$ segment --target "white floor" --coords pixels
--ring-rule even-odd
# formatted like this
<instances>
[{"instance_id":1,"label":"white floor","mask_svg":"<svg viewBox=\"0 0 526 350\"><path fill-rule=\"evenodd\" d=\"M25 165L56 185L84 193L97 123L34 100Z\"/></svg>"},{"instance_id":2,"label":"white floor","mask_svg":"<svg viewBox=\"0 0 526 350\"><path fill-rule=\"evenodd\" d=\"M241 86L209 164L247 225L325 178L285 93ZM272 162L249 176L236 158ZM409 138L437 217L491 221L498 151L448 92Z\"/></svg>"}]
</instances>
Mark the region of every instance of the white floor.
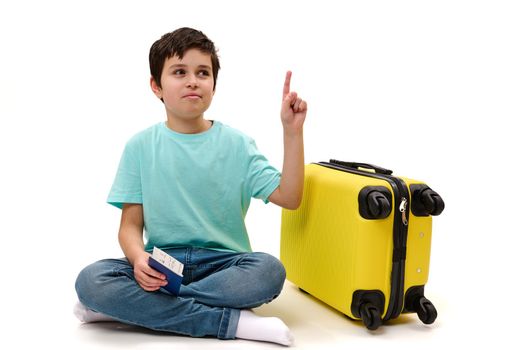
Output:
<instances>
[{"instance_id":1,"label":"white floor","mask_svg":"<svg viewBox=\"0 0 526 350\"><path fill-rule=\"evenodd\" d=\"M433 293L427 293L439 311L439 316L436 322L429 326L423 325L415 315L405 315L373 332L368 331L359 323L350 319L297 289L297 287L287 282L281 296L272 303L256 309L257 314L280 317L289 326L295 337L294 349L351 348L382 349L387 348L420 349L442 349L450 345L497 345L502 342L509 343L509 339L520 334L512 332L502 332L500 317L493 320L479 317L483 310L469 319L469 312L454 309L453 304ZM203 339L169 335L150 331L113 322L81 324L67 310L69 306L65 299L60 314L51 315L48 319L40 318L36 324L26 322L24 326L15 331L24 334L17 339L21 349L31 345L42 345L44 348L53 344L66 346L71 349L244 349L283 348L279 345L241 340L223 341L211 338ZM24 330L28 324L37 329Z\"/></svg>"},{"instance_id":2,"label":"white floor","mask_svg":"<svg viewBox=\"0 0 526 350\"><path fill-rule=\"evenodd\" d=\"M272 303L256 309L259 315L278 316L289 326L295 337L294 347L318 349L328 346L332 348L339 347L353 347L360 343L369 346L386 346L391 340L399 340L413 344L429 347L433 343L430 341L444 332L440 318L434 326L425 326L421 324L417 317L405 316L388 326L383 327L376 332L369 332L358 322L352 321L344 315L330 308L306 294L298 290L297 287L287 282L282 295ZM132 347L144 349L185 348L197 349L212 348L235 348L239 349L250 348L280 348L281 346L273 344L240 340L230 341L223 341L215 339L200 339L162 334L113 322L88 324L81 324L73 320L70 324L71 333L68 345L74 345L74 349L81 348L128 348Z\"/></svg>"}]
</instances>

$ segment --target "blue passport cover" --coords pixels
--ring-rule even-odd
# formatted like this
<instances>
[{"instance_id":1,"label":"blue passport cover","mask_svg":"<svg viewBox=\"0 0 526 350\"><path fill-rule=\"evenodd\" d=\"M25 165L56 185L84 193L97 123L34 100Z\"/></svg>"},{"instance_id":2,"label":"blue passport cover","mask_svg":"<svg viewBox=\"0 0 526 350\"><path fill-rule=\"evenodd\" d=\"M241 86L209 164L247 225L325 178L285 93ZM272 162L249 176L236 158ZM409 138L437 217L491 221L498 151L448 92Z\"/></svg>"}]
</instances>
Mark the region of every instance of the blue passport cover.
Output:
<instances>
[{"instance_id":1,"label":"blue passport cover","mask_svg":"<svg viewBox=\"0 0 526 350\"><path fill-rule=\"evenodd\" d=\"M165 287L161 287L172 294L176 296L179 294L180 287L182 282L182 277L166 267L151 257L149 257L149 263L148 261L149 266L162 273L166 276L168 283Z\"/></svg>"}]
</instances>

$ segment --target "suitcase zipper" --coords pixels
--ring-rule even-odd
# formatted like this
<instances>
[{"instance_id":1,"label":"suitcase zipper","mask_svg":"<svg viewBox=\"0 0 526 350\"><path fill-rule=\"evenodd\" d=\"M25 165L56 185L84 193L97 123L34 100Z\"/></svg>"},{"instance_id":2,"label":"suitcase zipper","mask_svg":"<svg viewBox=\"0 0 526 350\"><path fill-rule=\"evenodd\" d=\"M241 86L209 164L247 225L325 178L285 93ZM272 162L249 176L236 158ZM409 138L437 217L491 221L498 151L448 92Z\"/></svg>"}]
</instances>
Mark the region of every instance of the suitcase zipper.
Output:
<instances>
[{"instance_id":1,"label":"suitcase zipper","mask_svg":"<svg viewBox=\"0 0 526 350\"><path fill-rule=\"evenodd\" d=\"M408 229L408 219L407 210L410 206L409 199L409 190L402 180L394 176L386 174L374 173L367 171L362 171L332 163L320 162L315 164L341 171L363 176L371 177L386 180L391 185L394 195L394 207L399 209L394 217L393 232L393 253L391 277L391 291L387 311L383 319L385 321L398 317L403 310L406 249Z\"/></svg>"},{"instance_id":2,"label":"suitcase zipper","mask_svg":"<svg viewBox=\"0 0 526 350\"><path fill-rule=\"evenodd\" d=\"M387 311L384 320L386 321L398 317L401 313L403 309L405 272L406 249L408 230L408 220L407 209L409 206L409 192L407 187L403 181L398 178L391 175L384 175L380 177L392 180L391 184L395 184L397 191L393 190L399 194L394 197L400 201L398 213L394 218L393 237L393 264L391 276L391 295Z\"/></svg>"},{"instance_id":3,"label":"suitcase zipper","mask_svg":"<svg viewBox=\"0 0 526 350\"><path fill-rule=\"evenodd\" d=\"M408 200L404 197L402 197L401 203L399 209L402 214L402 223L406 226L408 225L407 214L406 215L407 204Z\"/></svg>"}]
</instances>

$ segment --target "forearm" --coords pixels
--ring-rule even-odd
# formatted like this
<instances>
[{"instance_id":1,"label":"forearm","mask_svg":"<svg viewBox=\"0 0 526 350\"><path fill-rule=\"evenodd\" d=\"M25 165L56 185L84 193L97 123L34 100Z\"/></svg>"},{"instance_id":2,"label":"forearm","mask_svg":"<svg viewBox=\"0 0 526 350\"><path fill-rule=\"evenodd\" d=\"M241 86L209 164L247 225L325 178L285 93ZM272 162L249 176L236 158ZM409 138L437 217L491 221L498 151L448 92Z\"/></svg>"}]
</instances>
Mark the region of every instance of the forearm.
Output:
<instances>
[{"instance_id":1,"label":"forearm","mask_svg":"<svg viewBox=\"0 0 526 350\"><path fill-rule=\"evenodd\" d=\"M292 209L296 209L301 203L304 179L304 153L303 134L302 130L290 133L284 130L284 154L282 174L279 189L284 207Z\"/></svg>"},{"instance_id":2,"label":"forearm","mask_svg":"<svg viewBox=\"0 0 526 350\"><path fill-rule=\"evenodd\" d=\"M129 261L133 265L137 257L145 254L144 250L143 233L143 229L144 225L143 218L142 205L134 204L125 204L122 210L122 214L118 237L121 248Z\"/></svg>"},{"instance_id":3,"label":"forearm","mask_svg":"<svg viewBox=\"0 0 526 350\"><path fill-rule=\"evenodd\" d=\"M144 251L143 234L144 223L142 205L140 204L124 204L122 212L121 224L119 231L119 242L124 253L130 263L133 267L134 275L136 281L145 291L155 291L167 284L166 277L161 273L155 270L148 265L149 252Z\"/></svg>"},{"instance_id":4,"label":"forearm","mask_svg":"<svg viewBox=\"0 0 526 350\"><path fill-rule=\"evenodd\" d=\"M131 265L134 265L136 258L144 254L144 243L142 237L142 228L140 231L136 228L130 227L122 227L119 231L119 243L124 254L129 261Z\"/></svg>"}]
</instances>

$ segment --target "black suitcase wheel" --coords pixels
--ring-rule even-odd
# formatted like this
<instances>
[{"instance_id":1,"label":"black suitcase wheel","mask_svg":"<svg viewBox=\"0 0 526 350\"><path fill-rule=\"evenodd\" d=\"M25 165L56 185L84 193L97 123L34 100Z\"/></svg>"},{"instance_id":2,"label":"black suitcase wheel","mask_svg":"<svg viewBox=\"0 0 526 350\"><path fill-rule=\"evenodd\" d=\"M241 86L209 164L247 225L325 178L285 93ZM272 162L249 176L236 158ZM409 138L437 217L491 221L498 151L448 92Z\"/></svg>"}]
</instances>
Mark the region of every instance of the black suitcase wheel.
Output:
<instances>
[{"instance_id":1,"label":"black suitcase wheel","mask_svg":"<svg viewBox=\"0 0 526 350\"><path fill-rule=\"evenodd\" d=\"M381 324L381 318L380 313L377 307L370 303L363 303L360 308L360 317L365 326L370 330L374 330L378 329Z\"/></svg>"},{"instance_id":2,"label":"black suitcase wheel","mask_svg":"<svg viewBox=\"0 0 526 350\"><path fill-rule=\"evenodd\" d=\"M384 193L377 191L373 191L368 195L367 199L369 212L371 216L377 219L382 219L388 217L391 211L391 206L387 197Z\"/></svg>"},{"instance_id":3,"label":"black suitcase wheel","mask_svg":"<svg viewBox=\"0 0 526 350\"><path fill-rule=\"evenodd\" d=\"M445 207L445 204L442 198L434 190L428 189L422 192L422 200L427 211L431 215L436 216L441 214Z\"/></svg>"},{"instance_id":4,"label":"black suitcase wheel","mask_svg":"<svg viewBox=\"0 0 526 350\"><path fill-rule=\"evenodd\" d=\"M374 220L387 218L391 212L391 206L392 196L390 190L383 186L367 186L362 188L358 196L359 212L362 217L369 220Z\"/></svg>"},{"instance_id":5,"label":"black suitcase wheel","mask_svg":"<svg viewBox=\"0 0 526 350\"><path fill-rule=\"evenodd\" d=\"M414 184L410 186L411 194L412 198L411 203L411 209L412 213L416 216L428 216L430 215L435 216L440 215L443 211L445 207L444 201L440 195L424 184Z\"/></svg>"},{"instance_id":6,"label":"black suitcase wheel","mask_svg":"<svg viewBox=\"0 0 526 350\"><path fill-rule=\"evenodd\" d=\"M436 320L437 316L437 311L433 304L428 299L422 296L414 303L414 308L420 320L425 324L432 324Z\"/></svg>"}]
</instances>

